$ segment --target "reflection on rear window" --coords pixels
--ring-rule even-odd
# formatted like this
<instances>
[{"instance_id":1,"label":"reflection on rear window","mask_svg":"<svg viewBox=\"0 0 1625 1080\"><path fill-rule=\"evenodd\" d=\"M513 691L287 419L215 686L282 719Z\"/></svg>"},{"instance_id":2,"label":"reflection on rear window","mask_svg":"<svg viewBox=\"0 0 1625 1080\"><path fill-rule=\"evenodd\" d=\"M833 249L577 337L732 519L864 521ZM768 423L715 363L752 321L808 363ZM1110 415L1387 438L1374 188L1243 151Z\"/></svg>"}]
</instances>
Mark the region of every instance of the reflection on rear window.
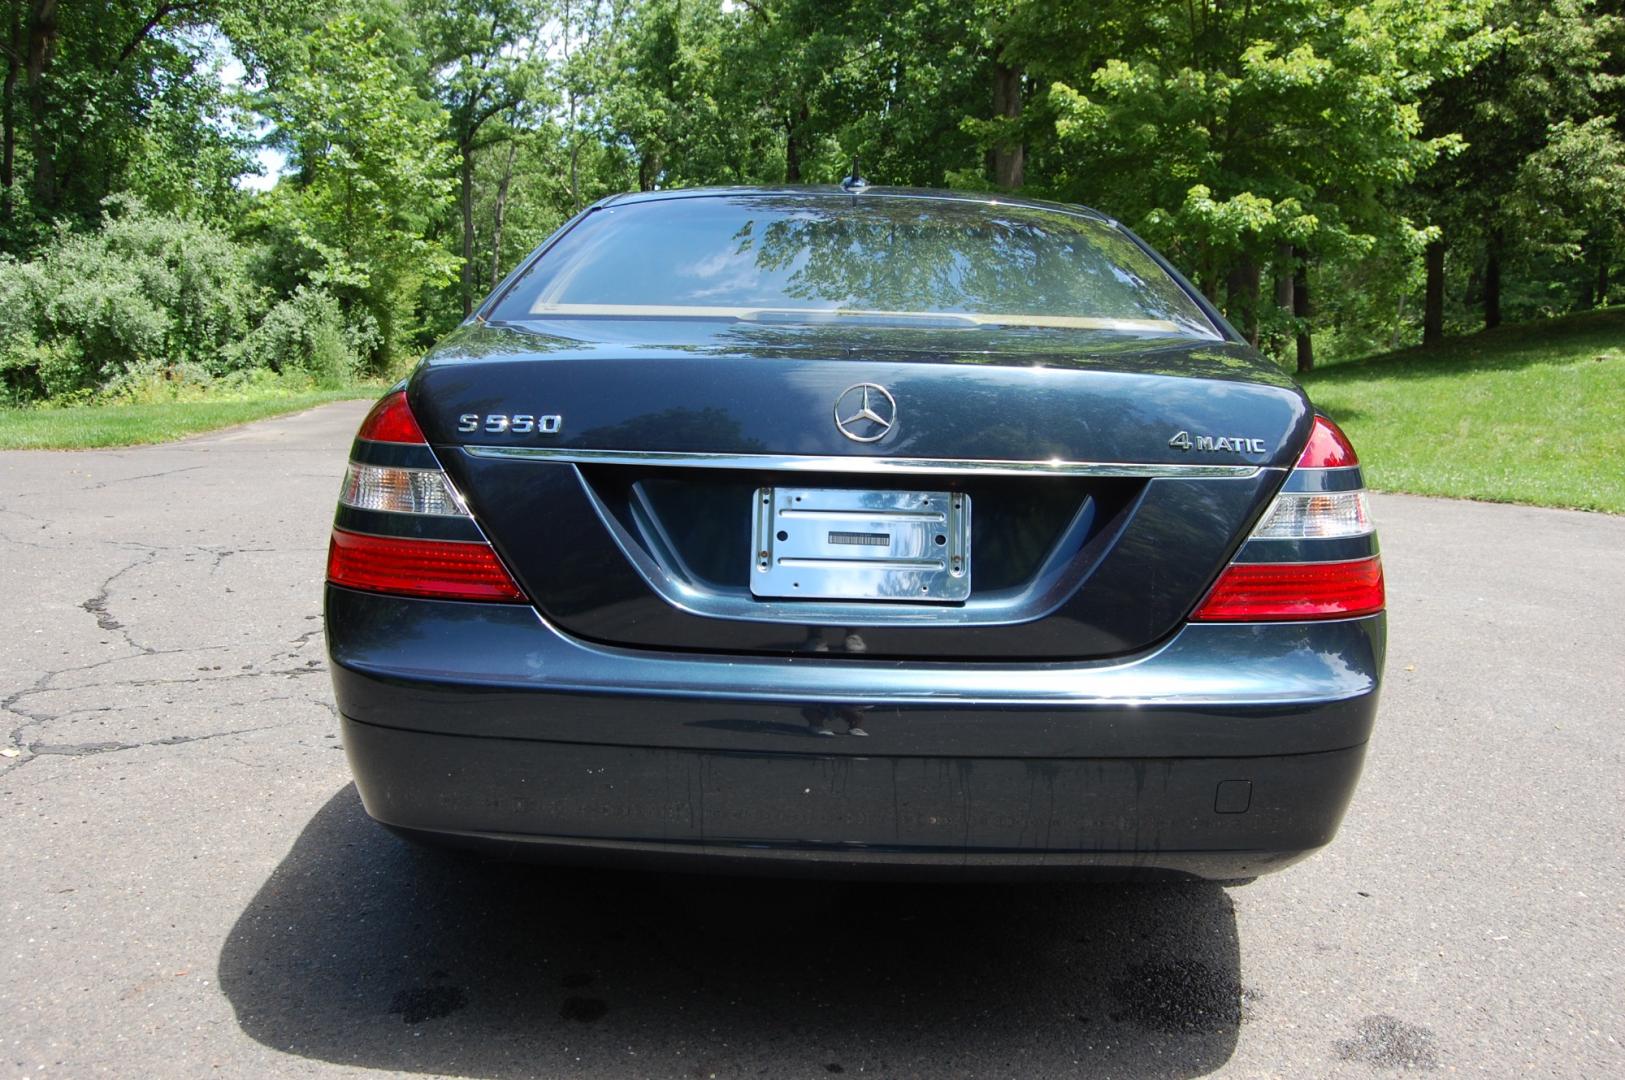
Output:
<instances>
[{"instance_id":1,"label":"reflection on rear window","mask_svg":"<svg viewBox=\"0 0 1625 1080\"><path fill-rule=\"evenodd\" d=\"M492 317L504 321L571 318L700 318L772 323L841 322L1090 329L1217 338L1217 332L1186 292L1126 235L1104 222L1055 211L941 199L740 194L609 206L590 215L549 250L500 301Z\"/></svg>"}]
</instances>

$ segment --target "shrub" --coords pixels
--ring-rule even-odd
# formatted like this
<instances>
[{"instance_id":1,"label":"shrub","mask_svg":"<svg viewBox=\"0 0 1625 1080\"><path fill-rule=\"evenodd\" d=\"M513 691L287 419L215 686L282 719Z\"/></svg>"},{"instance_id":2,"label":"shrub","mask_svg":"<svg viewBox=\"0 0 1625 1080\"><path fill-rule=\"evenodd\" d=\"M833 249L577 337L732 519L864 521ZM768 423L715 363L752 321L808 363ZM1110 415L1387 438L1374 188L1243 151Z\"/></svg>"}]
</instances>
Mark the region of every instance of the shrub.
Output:
<instances>
[{"instance_id":1,"label":"shrub","mask_svg":"<svg viewBox=\"0 0 1625 1080\"><path fill-rule=\"evenodd\" d=\"M81 235L61 228L32 263L0 262L0 382L10 400L114 392L168 369L188 369L214 375L228 371L231 350L245 337L266 306L264 292L251 279L249 251L218 229L186 217L151 213L134 199L110 199L99 231Z\"/></svg>"},{"instance_id":2,"label":"shrub","mask_svg":"<svg viewBox=\"0 0 1625 1080\"><path fill-rule=\"evenodd\" d=\"M76 234L62 227L28 264L0 255L0 404L93 397L158 398L190 393L224 376L239 384L246 373L264 371L278 379L335 388L353 380L368 358L382 354L385 334L374 314L358 303L349 309L329 291L301 284L278 301L260 281L273 262L261 248L237 242L217 228L189 217L154 213L129 196L109 198L99 230Z\"/></svg>"},{"instance_id":3,"label":"shrub","mask_svg":"<svg viewBox=\"0 0 1625 1080\"><path fill-rule=\"evenodd\" d=\"M7 256L0 255L0 404L11 404L42 396L46 393L39 375L41 346L35 333L41 297L45 291L40 269L36 265L20 263Z\"/></svg>"},{"instance_id":4,"label":"shrub","mask_svg":"<svg viewBox=\"0 0 1625 1080\"><path fill-rule=\"evenodd\" d=\"M302 372L322 387L340 386L353 379L361 364L361 358L374 348L376 332L366 325L347 325L338 301L327 292L300 285L289 298L279 301L233 353L237 369L266 369L279 374Z\"/></svg>"}]
</instances>

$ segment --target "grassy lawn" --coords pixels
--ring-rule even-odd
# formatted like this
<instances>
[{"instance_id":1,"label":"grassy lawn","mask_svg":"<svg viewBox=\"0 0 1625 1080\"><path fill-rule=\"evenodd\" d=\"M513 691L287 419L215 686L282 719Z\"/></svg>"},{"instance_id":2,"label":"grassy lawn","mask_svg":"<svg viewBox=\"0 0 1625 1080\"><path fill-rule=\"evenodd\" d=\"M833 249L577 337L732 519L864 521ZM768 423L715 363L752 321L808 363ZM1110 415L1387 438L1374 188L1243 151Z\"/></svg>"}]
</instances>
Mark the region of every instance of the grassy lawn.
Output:
<instances>
[{"instance_id":1,"label":"grassy lawn","mask_svg":"<svg viewBox=\"0 0 1625 1080\"><path fill-rule=\"evenodd\" d=\"M1521 325L1451 340L1434 349L1416 348L1328 366L1302 380L1310 396L1345 428L1360 455L1368 482L1377 489L1625 513L1625 307Z\"/></svg>"},{"instance_id":2,"label":"grassy lawn","mask_svg":"<svg viewBox=\"0 0 1625 1080\"><path fill-rule=\"evenodd\" d=\"M153 443L269 417L303 410L333 401L377 396L381 388L365 385L346 389L248 394L163 402L54 408L0 409L0 449L89 448Z\"/></svg>"}]
</instances>

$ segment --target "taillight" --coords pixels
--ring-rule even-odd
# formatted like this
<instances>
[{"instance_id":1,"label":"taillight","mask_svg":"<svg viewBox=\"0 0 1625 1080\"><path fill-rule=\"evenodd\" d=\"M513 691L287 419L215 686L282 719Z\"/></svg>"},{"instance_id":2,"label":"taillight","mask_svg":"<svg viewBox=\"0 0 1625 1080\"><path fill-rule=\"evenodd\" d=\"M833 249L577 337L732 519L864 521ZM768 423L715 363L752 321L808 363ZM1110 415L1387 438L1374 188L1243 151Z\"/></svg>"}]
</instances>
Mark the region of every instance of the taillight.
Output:
<instances>
[{"instance_id":1,"label":"taillight","mask_svg":"<svg viewBox=\"0 0 1625 1080\"><path fill-rule=\"evenodd\" d=\"M340 504L366 510L436 516L469 516L461 498L440 469L416 469L360 464L351 461L340 494Z\"/></svg>"},{"instance_id":2,"label":"taillight","mask_svg":"<svg viewBox=\"0 0 1625 1080\"><path fill-rule=\"evenodd\" d=\"M381 442L427 445L425 438L411 411L403 391L395 391L380 399L369 412L357 433L358 438Z\"/></svg>"},{"instance_id":3,"label":"taillight","mask_svg":"<svg viewBox=\"0 0 1625 1080\"><path fill-rule=\"evenodd\" d=\"M1234 563L1227 568L1195 615L1199 621L1274 621L1325 618L1344 618L1375 613L1384 608L1385 596L1380 557L1372 556L1361 560L1300 563Z\"/></svg>"},{"instance_id":4,"label":"taillight","mask_svg":"<svg viewBox=\"0 0 1625 1080\"><path fill-rule=\"evenodd\" d=\"M331 537L327 577L331 584L364 591L433 599L520 602L524 595L474 521L459 493L436 461L402 391L381 398L362 423L339 496L339 518ZM434 540L415 535L428 529L436 533Z\"/></svg>"},{"instance_id":5,"label":"taillight","mask_svg":"<svg viewBox=\"0 0 1625 1080\"><path fill-rule=\"evenodd\" d=\"M465 600L521 601L524 597L488 543L481 541L439 541L366 535L334 529L328 559L328 580L334 584L360 590L418 597Z\"/></svg>"},{"instance_id":6,"label":"taillight","mask_svg":"<svg viewBox=\"0 0 1625 1080\"><path fill-rule=\"evenodd\" d=\"M1343 468L1356 466L1359 461L1350 443L1342 431L1328 419L1316 416L1309 439L1295 467L1302 469Z\"/></svg>"},{"instance_id":7,"label":"taillight","mask_svg":"<svg viewBox=\"0 0 1625 1080\"><path fill-rule=\"evenodd\" d=\"M1356 455L1346 437L1330 420L1316 416L1307 444L1284 488L1254 528L1236 561L1227 567L1192 616L1195 621L1281 621L1355 617L1377 613L1385 607L1385 591L1380 558L1375 554L1374 529Z\"/></svg>"},{"instance_id":8,"label":"taillight","mask_svg":"<svg viewBox=\"0 0 1625 1080\"><path fill-rule=\"evenodd\" d=\"M1305 493L1285 492L1279 495L1251 534L1250 539L1324 539L1367 535L1374 531L1365 491L1361 490L1350 491Z\"/></svg>"}]
</instances>

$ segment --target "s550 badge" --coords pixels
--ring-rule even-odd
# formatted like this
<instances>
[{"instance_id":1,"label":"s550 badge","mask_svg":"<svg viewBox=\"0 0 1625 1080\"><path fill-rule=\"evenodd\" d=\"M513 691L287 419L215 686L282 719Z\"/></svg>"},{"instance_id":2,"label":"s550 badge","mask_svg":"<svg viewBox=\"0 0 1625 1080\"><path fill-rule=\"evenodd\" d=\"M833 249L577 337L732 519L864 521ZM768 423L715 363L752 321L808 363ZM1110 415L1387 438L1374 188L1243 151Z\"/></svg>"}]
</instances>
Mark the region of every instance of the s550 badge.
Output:
<instances>
[{"instance_id":1,"label":"s550 badge","mask_svg":"<svg viewBox=\"0 0 1625 1080\"><path fill-rule=\"evenodd\" d=\"M1215 437L1208 435L1191 436L1187 431L1180 430L1168 442L1169 446L1183 451L1214 452L1229 452L1262 454L1267 452L1265 443L1263 439L1234 436Z\"/></svg>"},{"instance_id":2,"label":"s550 badge","mask_svg":"<svg viewBox=\"0 0 1625 1080\"><path fill-rule=\"evenodd\" d=\"M471 433L479 431L496 434L510 432L522 434L529 433L556 434L562 430L562 416L558 414L537 415L529 414L461 414L458 419L458 432Z\"/></svg>"}]
</instances>

